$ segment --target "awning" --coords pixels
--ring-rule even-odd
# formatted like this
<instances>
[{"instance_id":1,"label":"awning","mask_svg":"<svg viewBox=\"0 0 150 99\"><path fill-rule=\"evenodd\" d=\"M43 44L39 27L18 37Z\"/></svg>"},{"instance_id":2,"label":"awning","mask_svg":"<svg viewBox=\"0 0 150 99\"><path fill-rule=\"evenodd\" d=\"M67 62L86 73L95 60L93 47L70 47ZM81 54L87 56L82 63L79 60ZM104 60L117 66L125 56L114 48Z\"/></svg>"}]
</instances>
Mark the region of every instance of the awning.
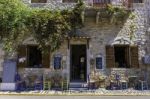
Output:
<instances>
[{"instance_id":1,"label":"awning","mask_svg":"<svg viewBox=\"0 0 150 99\"><path fill-rule=\"evenodd\" d=\"M116 37L113 43L113 45L117 44L124 45L130 45L132 42L129 38L125 37Z\"/></svg>"}]
</instances>

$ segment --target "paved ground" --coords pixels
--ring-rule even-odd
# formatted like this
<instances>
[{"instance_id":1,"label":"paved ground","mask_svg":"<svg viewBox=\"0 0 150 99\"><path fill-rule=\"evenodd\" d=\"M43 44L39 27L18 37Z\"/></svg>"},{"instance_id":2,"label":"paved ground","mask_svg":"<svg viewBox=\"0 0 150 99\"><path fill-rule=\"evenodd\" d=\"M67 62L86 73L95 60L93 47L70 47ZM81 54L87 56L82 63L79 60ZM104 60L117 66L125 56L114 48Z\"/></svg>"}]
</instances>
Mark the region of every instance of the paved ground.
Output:
<instances>
[{"instance_id":1,"label":"paved ground","mask_svg":"<svg viewBox=\"0 0 150 99\"><path fill-rule=\"evenodd\" d=\"M150 96L0 96L0 99L150 99Z\"/></svg>"},{"instance_id":2,"label":"paved ground","mask_svg":"<svg viewBox=\"0 0 150 99\"><path fill-rule=\"evenodd\" d=\"M142 90L144 91L138 90L129 89L123 90L107 90L103 88L99 88L101 89L93 90L86 90L82 91L80 90L60 91L52 90L48 91L44 90L38 91L26 91L18 92L4 91L0 91L0 95L22 95L29 96L27 95L31 96L35 95L38 96L42 95L43 96L59 96L57 95L62 96L73 96L71 95L78 96L84 96L82 95L88 96L86 95L91 96L150 96L150 90Z\"/></svg>"}]
</instances>

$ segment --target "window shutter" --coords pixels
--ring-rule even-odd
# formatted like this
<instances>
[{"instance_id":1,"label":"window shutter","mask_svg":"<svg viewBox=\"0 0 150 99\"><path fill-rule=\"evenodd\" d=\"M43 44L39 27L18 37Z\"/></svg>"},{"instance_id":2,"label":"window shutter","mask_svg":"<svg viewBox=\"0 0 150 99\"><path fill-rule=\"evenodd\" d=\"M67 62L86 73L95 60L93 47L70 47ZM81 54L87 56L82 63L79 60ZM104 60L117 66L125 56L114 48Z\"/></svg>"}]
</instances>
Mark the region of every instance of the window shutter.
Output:
<instances>
[{"instance_id":1,"label":"window shutter","mask_svg":"<svg viewBox=\"0 0 150 99\"><path fill-rule=\"evenodd\" d=\"M25 45L20 45L18 48L18 54L17 67L20 68L25 68L27 65L27 46Z\"/></svg>"},{"instance_id":2,"label":"window shutter","mask_svg":"<svg viewBox=\"0 0 150 99\"><path fill-rule=\"evenodd\" d=\"M131 46L130 49L130 53L131 67L134 68L138 68L139 66L138 53L138 46Z\"/></svg>"},{"instance_id":3,"label":"window shutter","mask_svg":"<svg viewBox=\"0 0 150 99\"><path fill-rule=\"evenodd\" d=\"M42 56L42 64L43 68L50 68L50 52L46 52L48 53L43 53Z\"/></svg>"},{"instance_id":4,"label":"window shutter","mask_svg":"<svg viewBox=\"0 0 150 99\"><path fill-rule=\"evenodd\" d=\"M114 47L112 46L106 46L106 67L109 68L113 68L115 66L115 62L114 51Z\"/></svg>"}]
</instances>

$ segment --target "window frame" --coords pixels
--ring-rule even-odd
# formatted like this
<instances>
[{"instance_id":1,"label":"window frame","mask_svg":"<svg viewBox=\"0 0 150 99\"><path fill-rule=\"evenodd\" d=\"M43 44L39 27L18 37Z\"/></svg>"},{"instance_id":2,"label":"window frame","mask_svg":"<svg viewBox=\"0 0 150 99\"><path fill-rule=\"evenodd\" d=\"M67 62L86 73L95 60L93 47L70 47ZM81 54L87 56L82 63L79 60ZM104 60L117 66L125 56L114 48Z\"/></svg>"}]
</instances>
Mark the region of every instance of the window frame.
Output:
<instances>
[{"instance_id":1,"label":"window frame","mask_svg":"<svg viewBox=\"0 0 150 99\"><path fill-rule=\"evenodd\" d=\"M129 59L129 67L123 67L126 68L130 68L128 69L135 68L139 68L139 64L140 60L138 59L139 57L139 53L138 48L140 48L136 45L125 45L115 44L117 45L114 45L110 46L112 45L107 45L105 46L106 56L105 58L106 62L106 68L122 68L120 67L116 67L115 62L115 46L124 46L128 47L128 51L129 51L128 53L129 57L128 55ZM132 56L135 56L135 54L133 54L131 50L133 49L131 48L137 48L137 54L138 52L137 56L137 60L138 58L137 62L138 66L137 64L136 66L132 64L135 62L133 61ZM112 54L114 55L111 55L110 54L110 52L108 52L111 47L111 50L113 50L113 52L112 51L111 54L114 53ZM112 59L112 56L113 56L113 60L109 60L108 56L110 56L111 56ZM114 66L109 64L108 61L110 62L110 61L114 63Z\"/></svg>"},{"instance_id":2,"label":"window frame","mask_svg":"<svg viewBox=\"0 0 150 99\"><path fill-rule=\"evenodd\" d=\"M41 67L37 67L29 66L29 47L35 46L39 47L38 46L37 44L29 44L25 45L20 45L18 48L18 53L17 64L17 68L50 68L51 66L50 65L51 59L51 55L50 50L46 55L45 57L45 54L42 53L42 57L41 61L42 61L41 65L43 65ZM23 57L25 57L25 58L24 62L19 62L19 59ZM47 57L46 58L46 59L43 58ZM25 53L22 53L23 52Z\"/></svg>"}]
</instances>

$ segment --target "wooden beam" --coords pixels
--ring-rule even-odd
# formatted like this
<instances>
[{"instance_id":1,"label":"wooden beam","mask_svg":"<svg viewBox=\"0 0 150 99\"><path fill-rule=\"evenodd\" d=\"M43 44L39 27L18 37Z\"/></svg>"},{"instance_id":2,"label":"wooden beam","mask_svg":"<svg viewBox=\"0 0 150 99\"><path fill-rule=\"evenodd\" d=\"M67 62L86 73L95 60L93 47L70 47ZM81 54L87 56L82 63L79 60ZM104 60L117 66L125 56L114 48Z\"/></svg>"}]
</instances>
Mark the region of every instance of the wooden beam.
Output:
<instances>
[{"instance_id":1,"label":"wooden beam","mask_svg":"<svg viewBox=\"0 0 150 99\"><path fill-rule=\"evenodd\" d=\"M70 49L70 39L69 38L67 39L68 49Z\"/></svg>"}]
</instances>

